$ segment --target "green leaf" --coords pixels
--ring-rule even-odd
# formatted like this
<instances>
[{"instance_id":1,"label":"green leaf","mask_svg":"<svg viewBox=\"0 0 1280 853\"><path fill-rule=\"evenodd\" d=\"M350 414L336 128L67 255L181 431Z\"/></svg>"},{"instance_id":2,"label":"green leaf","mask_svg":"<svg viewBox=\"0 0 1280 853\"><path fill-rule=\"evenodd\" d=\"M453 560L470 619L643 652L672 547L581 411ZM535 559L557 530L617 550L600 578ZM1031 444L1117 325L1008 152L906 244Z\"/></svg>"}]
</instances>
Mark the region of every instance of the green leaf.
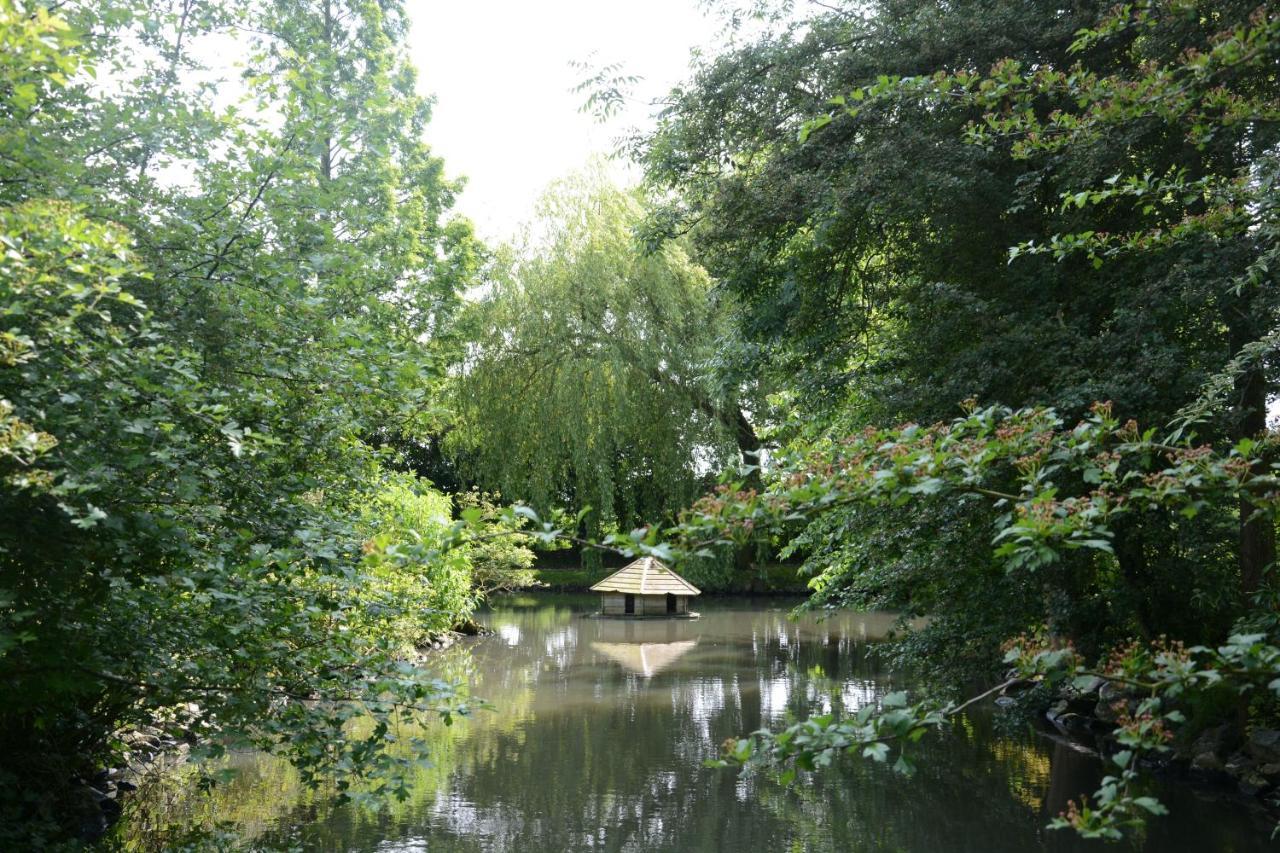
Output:
<instances>
[{"instance_id":1,"label":"green leaf","mask_svg":"<svg viewBox=\"0 0 1280 853\"><path fill-rule=\"evenodd\" d=\"M1148 796L1135 797L1133 803L1151 814L1160 816L1168 814L1168 809L1156 799Z\"/></svg>"}]
</instances>

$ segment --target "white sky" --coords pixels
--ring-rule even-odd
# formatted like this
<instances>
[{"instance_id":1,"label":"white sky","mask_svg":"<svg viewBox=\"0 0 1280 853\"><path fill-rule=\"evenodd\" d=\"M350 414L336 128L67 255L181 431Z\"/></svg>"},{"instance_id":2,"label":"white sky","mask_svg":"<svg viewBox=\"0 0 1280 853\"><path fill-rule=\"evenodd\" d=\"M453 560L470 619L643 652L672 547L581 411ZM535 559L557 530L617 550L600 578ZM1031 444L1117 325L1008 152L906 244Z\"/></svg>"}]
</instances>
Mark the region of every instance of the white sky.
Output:
<instances>
[{"instance_id":1,"label":"white sky","mask_svg":"<svg viewBox=\"0 0 1280 853\"><path fill-rule=\"evenodd\" d=\"M411 20L410 57L420 72L419 89L437 99L426 137L452 176L465 176L468 182L456 209L473 220L482 239L509 240L531 213L535 201L550 182L584 166L592 155L611 153L615 139L629 127L646 123L649 102L686 77L691 47L712 44L720 24L697 9L696 0L503 0L407 0ZM645 78L635 87L636 103L604 125L577 111L587 96L569 91L588 74L569 65L571 60L591 61L594 67L621 61L623 72Z\"/></svg>"}]
</instances>

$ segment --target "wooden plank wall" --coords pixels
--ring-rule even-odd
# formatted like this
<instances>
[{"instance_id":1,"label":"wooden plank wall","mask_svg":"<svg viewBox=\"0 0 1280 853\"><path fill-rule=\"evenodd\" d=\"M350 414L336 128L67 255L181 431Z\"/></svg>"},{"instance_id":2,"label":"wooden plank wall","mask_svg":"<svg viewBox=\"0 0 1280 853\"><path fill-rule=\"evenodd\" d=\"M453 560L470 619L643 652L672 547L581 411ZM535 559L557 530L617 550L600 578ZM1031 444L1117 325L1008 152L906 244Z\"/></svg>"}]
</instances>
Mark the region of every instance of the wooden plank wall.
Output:
<instances>
[{"instance_id":1,"label":"wooden plank wall","mask_svg":"<svg viewBox=\"0 0 1280 853\"><path fill-rule=\"evenodd\" d=\"M635 600L635 616L658 616L667 615L665 595L636 595ZM602 612L607 615L625 615L625 595L620 593L603 593L601 606ZM676 613L688 613L688 596L676 596Z\"/></svg>"}]
</instances>

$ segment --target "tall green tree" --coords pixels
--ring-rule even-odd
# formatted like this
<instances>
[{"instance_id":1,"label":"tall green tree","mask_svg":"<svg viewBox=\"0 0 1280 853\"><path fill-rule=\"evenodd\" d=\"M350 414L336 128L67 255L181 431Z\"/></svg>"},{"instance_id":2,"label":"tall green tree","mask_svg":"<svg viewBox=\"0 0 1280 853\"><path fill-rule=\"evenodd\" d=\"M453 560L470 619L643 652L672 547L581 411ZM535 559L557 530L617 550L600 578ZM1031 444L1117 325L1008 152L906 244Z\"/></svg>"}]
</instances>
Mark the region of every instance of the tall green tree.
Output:
<instances>
[{"instance_id":1,"label":"tall green tree","mask_svg":"<svg viewBox=\"0 0 1280 853\"><path fill-rule=\"evenodd\" d=\"M759 385L739 382L715 369L732 341L731 304L715 295L708 277L675 241L648 252L634 233L646 210L639 194L611 187L597 171L561 182L546 195L531 226L532 244L508 256L470 319L474 344L454 396L458 421L448 440L465 471L483 486L543 510L553 507L591 508L584 532L594 535L618 527L625 529L667 516L696 496L715 472L744 461L755 466L760 444L751 420Z\"/></svg>"},{"instance_id":2,"label":"tall green tree","mask_svg":"<svg viewBox=\"0 0 1280 853\"><path fill-rule=\"evenodd\" d=\"M467 224L446 218L456 189L421 139L428 113L404 56L404 11L398 3L84 3L48 12L42 3L0 2L0 266L0 676L13 695L0 712L0 844L21 849L100 826L98 806L76 780L122 758L127 730L152 723L214 743L240 737L291 756L314 782L322 773L382 775L381 791L396 788L411 762L386 751L396 718L459 708L450 688L403 664L404 650L419 633L444 628L472 605L468 569L440 499L422 485L387 475L388 459L366 440L389 423L408 432L435 418L433 397L451 320L477 253ZM220 49L237 51L247 70L239 85L207 65ZM346 723L357 714L373 716L372 734L348 739ZM228 105L225 92L238 85L247 96Z\"/></svg>"},{"instance_id":3,"label":"tall green tree","mask_svg":"<svg viewBox=\"0 0 1280 853\"><path fill-rule=\"evenodd\" d=\"M831 111L829 103L881 78L988 69L1004 58L1054 68L1111 69L1174 56L1183 48L1205 49L1215 29L1253 9L1248 3L1202 7L1201 24L1182 22L1126 55L1126 44L1100 43L1082 56L1070 51L1079 29L1092 25L1111 4L1045 5L991 2L939 4L897 0L858 10L851 6L785 19L764 36L702 63L689 83L673 93L656 132L636 142L653 182L680 192L657 225L689 227L699 261L743 302L747 329L771 361L808 379L818 398L843 403L851 393L887 418L950 416L965 397L1060 404L1082 412L1094 399L1110 399L1136 416L1170 417L1231 354L1229 336L1218 322L1230 313L1212 283L1229 280L1248 254L1238 242L1149 253L1141 264L1119 260L1095 270L1085 257L1058 264L1051 256L1009 265L1008 248L1033 240L1042 243L1082 222L1112 233L1138 223L1141 211L1122 205L1082 213L1062 206L1062 191L1136 171L1231 175L1268 148L1268 139L1241 125L1198 147L1160 116L1033 160L1013 156L1010 139L979 146L967 143L965 129L988 109L956 98L920 110L892 100L870 101L801 141L806 122Z\"/></svg>"}]
</instances>

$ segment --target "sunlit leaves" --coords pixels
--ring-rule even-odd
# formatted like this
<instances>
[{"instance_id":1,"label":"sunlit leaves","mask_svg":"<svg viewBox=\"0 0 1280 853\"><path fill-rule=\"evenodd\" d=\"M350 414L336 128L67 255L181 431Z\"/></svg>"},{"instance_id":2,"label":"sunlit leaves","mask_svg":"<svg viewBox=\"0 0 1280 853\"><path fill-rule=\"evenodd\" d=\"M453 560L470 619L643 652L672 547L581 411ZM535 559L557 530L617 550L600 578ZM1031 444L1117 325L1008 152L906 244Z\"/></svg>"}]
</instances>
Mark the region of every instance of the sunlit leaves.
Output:
<instances>
[{"instance_id":1,"label":"sunlit leaves","mask_svg":"<svg viewBox=\"0 0 1280 853\"><path fill-rule=\"evenodd\" d=\"M449 504L420 483L385 476L391 455L370 445L380 429L411 433L440 420L436 397L453 311L478 259L468 226L444 221L454 190L420 136L428 114L399 47L404 22L396 4L345 3L327 31L316 27L318 6L299 3L191 5L182 16L145 3L69 4L55 18L43 4L0 3L0 448L0 673L14 694L0 714L6 767L31 770L20 798L5 775L0 845L25 850L24 796L59 802L66 780L128 757L120 732L154 723L175 736L249 741L290 757L311 783L336 772L339 790L361 775L382 775L393 793L406 766L388 752L399 722L463 714L473 705L407 661L427 632L444 630L473 605L466 550L447 543ZM249 57L254 104L226 107L202 62L208 41L251 32L262 52ZM66 770L48 785L31 783L50 760ZM356 718L371 718L372 737L352 735ZM93 85L93 66L111 70L111 86ZM314 143L329 135L328 163Z\"/></svg>"}]
</instances>

